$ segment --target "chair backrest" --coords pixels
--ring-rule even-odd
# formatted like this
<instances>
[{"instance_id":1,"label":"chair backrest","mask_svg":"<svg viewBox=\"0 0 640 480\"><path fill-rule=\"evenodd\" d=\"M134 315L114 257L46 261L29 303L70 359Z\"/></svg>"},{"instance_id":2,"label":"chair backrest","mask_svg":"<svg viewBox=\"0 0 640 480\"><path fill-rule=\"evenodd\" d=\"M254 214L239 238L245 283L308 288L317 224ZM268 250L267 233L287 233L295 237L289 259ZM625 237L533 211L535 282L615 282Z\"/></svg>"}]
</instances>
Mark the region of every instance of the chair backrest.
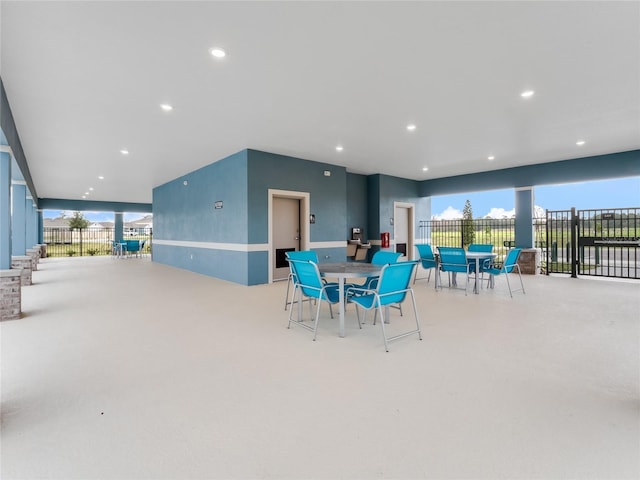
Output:
<instances>
[{"instance_id":1,"label":"chair backrest","mask_svg":"<svg viewBox=\"0 0 640 480\"><path fill-rule=\"evenodd\" d=\"M402 252L377 251L373 256L371 262L372 264L379 265L393 264L398 262L398 259L402 256Z\"/></svg>"},{"instance_id":2,"label":"chair backrest","mask_svg":"<svg viewBox=\"0 0 640 480\"><path fill-rule=\"evenodd\" d=\"M470 244L468 247L468 251L471 252L485 252L491 253L493 249L493 245L491 244Z\"/></svg>"},{"instance_id":3,"label":"chair backrest","mask_svg":"<svg viewBox=\"0 0 640 480\"><path fill-rule=\"evenodd\" d=\"M504 261L502 271L506 273L510 273L513 271L514 267L517 263L518 258L522 249L520 248L512 248L508 253Z\"/></svg>"},{"instance_id":4,"label":"chair backrest","mask_svg":"<svg viewBox=\"0 0 640 480\"><path fill-rule=\"evenodd\" d=\"M140 247L140 241L138 240L126 240L127 251L132 252L134 252L139 251Z\"/></svg>"},{"instance_id":5,"label":"chair backrest","mask_svg":"<svg viewBox=\"0 0 640 480\"><path fill-rule=\"evenodd\" d=\"M288 259L294 260L311 261L315 263L319 263L317 253L311 250L302 250L300 251L294 251L286 252L285 254Z\"/></svg>"},{"instance_id":6,"label":"chair backrest","mask_svg":"<svg viewBox=\"0 0 640 480\"><path fill-rule=\"evenodd\" d=\"M423 268L432 268L436 266L436 262L434 254L432 248L430 244L418 244L416 246Z\"/></svg>"},{"instance_id":7,"label":"chair backrest","mask_svg":"<svg viewBox=\"0 0 640 480\"><path fill-rule=\"evenodd\" d=\"M435 259L432 248L430 244L417 244L416 247L418 251L420 259L423 260L433 260Z\"/></svg>"},{"instance_id":8,"label":"chair backrest","mask_svg":"<svg viewBox=\"0 0 640 480\"><path fill-rule=\"evenodd\" d=\"M321 298L323 285L319 271L316 263L309 260L289 260L293 272L296 277L299 288L301 288L304 295L315 298Z\"/></svg>"},{"instance_id":9,"label":"chair backrest","mask_svg":"<svg viewBox=\"0 0 640 480\"><path fill-rule=\"evenodd\" d=\"M413 271L418 262L416 261L408 261L389 264L385 265L382 269L376 290L380 299L380 305L387 305L403 302L410 287L409 285L413 275Z\"/></svg>"},{"instance_id":10,"label":"chair backrest","mask_svg":"<svg viewBox=\"0 0 640 480\"><path fill-rule=\"evenodd\" d=\"M438 247L438 252L439 252L441 268L446 271L446 270L467 271L467 263L465 250L460 247Z\"/></svg>"}]
</instances>

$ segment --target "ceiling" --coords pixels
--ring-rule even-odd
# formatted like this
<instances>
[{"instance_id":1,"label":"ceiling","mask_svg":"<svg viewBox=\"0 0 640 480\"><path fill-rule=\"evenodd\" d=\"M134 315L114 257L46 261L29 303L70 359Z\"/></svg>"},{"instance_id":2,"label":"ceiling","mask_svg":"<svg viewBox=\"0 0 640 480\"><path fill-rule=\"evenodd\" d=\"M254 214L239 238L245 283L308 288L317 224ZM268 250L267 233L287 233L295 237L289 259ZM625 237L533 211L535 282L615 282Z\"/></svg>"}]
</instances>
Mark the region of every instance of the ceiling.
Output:
<instances>
[{"instance_id":1,"label":"ceiling","mask_svg":"<svg viewBox=\"0 0 640 480\"><path fill-rule=\"evenodd\" d=\"M42 2L1 0L0 7L1 32L0 72L38 197L150 203L154 187L246 148L262 150L346 167L349 172L368 174L378 173L419 180L640 149L640 2L171 2ZM225 48L227 56L217 60L209 52L213 46ZM174 106L170 113L159 108L163 102ZM525 90L534 90L533 97L520 97Z\"/></svg>"}]
</instances>

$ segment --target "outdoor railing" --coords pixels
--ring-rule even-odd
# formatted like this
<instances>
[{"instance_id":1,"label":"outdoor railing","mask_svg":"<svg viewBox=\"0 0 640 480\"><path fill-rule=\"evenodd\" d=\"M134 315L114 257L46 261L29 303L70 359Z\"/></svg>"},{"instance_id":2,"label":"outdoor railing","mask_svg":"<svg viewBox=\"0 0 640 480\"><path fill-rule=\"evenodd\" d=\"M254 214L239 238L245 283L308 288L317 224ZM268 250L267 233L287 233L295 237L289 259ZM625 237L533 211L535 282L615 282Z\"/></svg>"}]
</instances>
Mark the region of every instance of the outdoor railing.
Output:
<instances>
[{"instance_id":1,"label":"outdoor railing","mask_svg":"<svg viewBox=\"0 0 640 480\"><path fill-rule=\"evenodd\" d=\"M74 229L72 230L67 227L44 227L43 232L43 241L47 246L47 256L50 257L100 255L111 255L114 238L114 228L98 228ZM149 253L151 246L151 235L147 229L140 229L139 231L133 230L124 231L124 239L145 241L143 253Z\"/></svg>"},{"instance_id":2,"label":"outdoor railing","mask_svg":"<svg viewBox=\"0 0 640 480\"><path fill-rule=\"evenodd\" d=\"M497 261L501 260L505 256L508 249L513 247L515 243L515 219L509 218L507 219L480 219L466 220L462 219L452 220L424 220L419 222L420 243L429 243L434 246L465 247L471 243L494 244L494 253L498 254Z\"/></svg>"}]
</instances>

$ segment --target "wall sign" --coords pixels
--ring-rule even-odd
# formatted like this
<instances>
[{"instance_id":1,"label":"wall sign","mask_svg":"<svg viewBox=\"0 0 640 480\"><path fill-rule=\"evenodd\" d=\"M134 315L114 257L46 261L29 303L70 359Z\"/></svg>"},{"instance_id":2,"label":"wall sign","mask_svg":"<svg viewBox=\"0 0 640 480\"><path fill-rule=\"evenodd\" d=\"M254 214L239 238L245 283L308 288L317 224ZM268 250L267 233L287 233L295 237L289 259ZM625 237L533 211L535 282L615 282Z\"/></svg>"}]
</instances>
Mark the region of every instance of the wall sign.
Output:
<instances>
[{"instance_id":1,"label":"wall sign","mask_svg":"<svg viewBox=\"0 0 640 480\"><path fill-rule=\"evenodd\" d=\"M223 207L223 201L216 201L214 204L214 208L217 209L222 209Z\"/></svg>"}]
</instances>

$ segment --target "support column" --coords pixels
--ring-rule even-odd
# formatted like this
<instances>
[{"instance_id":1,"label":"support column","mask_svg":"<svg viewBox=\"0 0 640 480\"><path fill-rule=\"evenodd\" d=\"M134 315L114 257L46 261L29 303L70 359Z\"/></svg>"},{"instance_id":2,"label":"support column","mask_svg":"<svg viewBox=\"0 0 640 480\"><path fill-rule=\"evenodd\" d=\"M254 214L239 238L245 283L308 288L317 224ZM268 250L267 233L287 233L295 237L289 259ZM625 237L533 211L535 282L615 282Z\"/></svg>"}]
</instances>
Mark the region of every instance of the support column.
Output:
<instances>
[{"instance_id":1,"label":"support column","mask_svg":"<svg viewBox=\"0 0 640 480\"><path fill-rule=\"evenodd\" d=\"M11 202L12 193L11 176L11 154L7 146L2 146L0 153L0 321L19 319L21 315L21 279L22 269L12 269L12 225Z\"/></svg>"},{"instance_id":2,"label":"support column","mask_svg":"<svg viewBox=\"0 0 640 480\"><path fill-rule=\"evenodd\" d=\"M523 187L515 189L515 246L523 248L532 248L534 244L534 231L533 227L534 209L534 200L533 187Z\"/></svg>"},{"instance_id":3,"label":"support column","mask_svg":"<svg viewBox=\"0 0 640 480\"><path fill-rule=\"evenodd\" d=\"M13 182L12 187L12 255L20 256L24 256L26 251L26 183L22 182Z\"/></svg>"},{"instance_id":4,"label":"support column","mask_svg":"<svg viewBox=\"0 0 640 480\"><path fill-rule=\"evenodd\" d=\"M7 270L11 268L12 245L11 232L11 156L9 152L4 151L0 151L0 270Z\"/></svg>"},{"instance_id":5,"label":"support column","mask_svg":"<svg viewBox=\"0 0 640 480\"><path fill-rule=\"evenodd\" d=\"M37 243L36 229L37 221L36 211L32 196L29 194L27 194L26 199L25 209L26 219L26 241L25 245L27 249L33 248Z\"/></svg>"},{"instance_id":6,"label":"support column","mask_svg":"<svg viewBox=\"0 0 640 480\"><path fill-rule=\"evenodd\" d=\"M40 244L44 244L44 227L43 210L38 208L37 213L37 243Z\"/></svg>"},{"instance_id":7,"label":"support column","mask_svg":"<svg viewBox=\"0 0 640 480\"><path fill-rule=\"evenodd\" d=\"M115 213L114 224L114 240L118 241L123 239L123 213Z\"/></svg>"}]
</instances>

